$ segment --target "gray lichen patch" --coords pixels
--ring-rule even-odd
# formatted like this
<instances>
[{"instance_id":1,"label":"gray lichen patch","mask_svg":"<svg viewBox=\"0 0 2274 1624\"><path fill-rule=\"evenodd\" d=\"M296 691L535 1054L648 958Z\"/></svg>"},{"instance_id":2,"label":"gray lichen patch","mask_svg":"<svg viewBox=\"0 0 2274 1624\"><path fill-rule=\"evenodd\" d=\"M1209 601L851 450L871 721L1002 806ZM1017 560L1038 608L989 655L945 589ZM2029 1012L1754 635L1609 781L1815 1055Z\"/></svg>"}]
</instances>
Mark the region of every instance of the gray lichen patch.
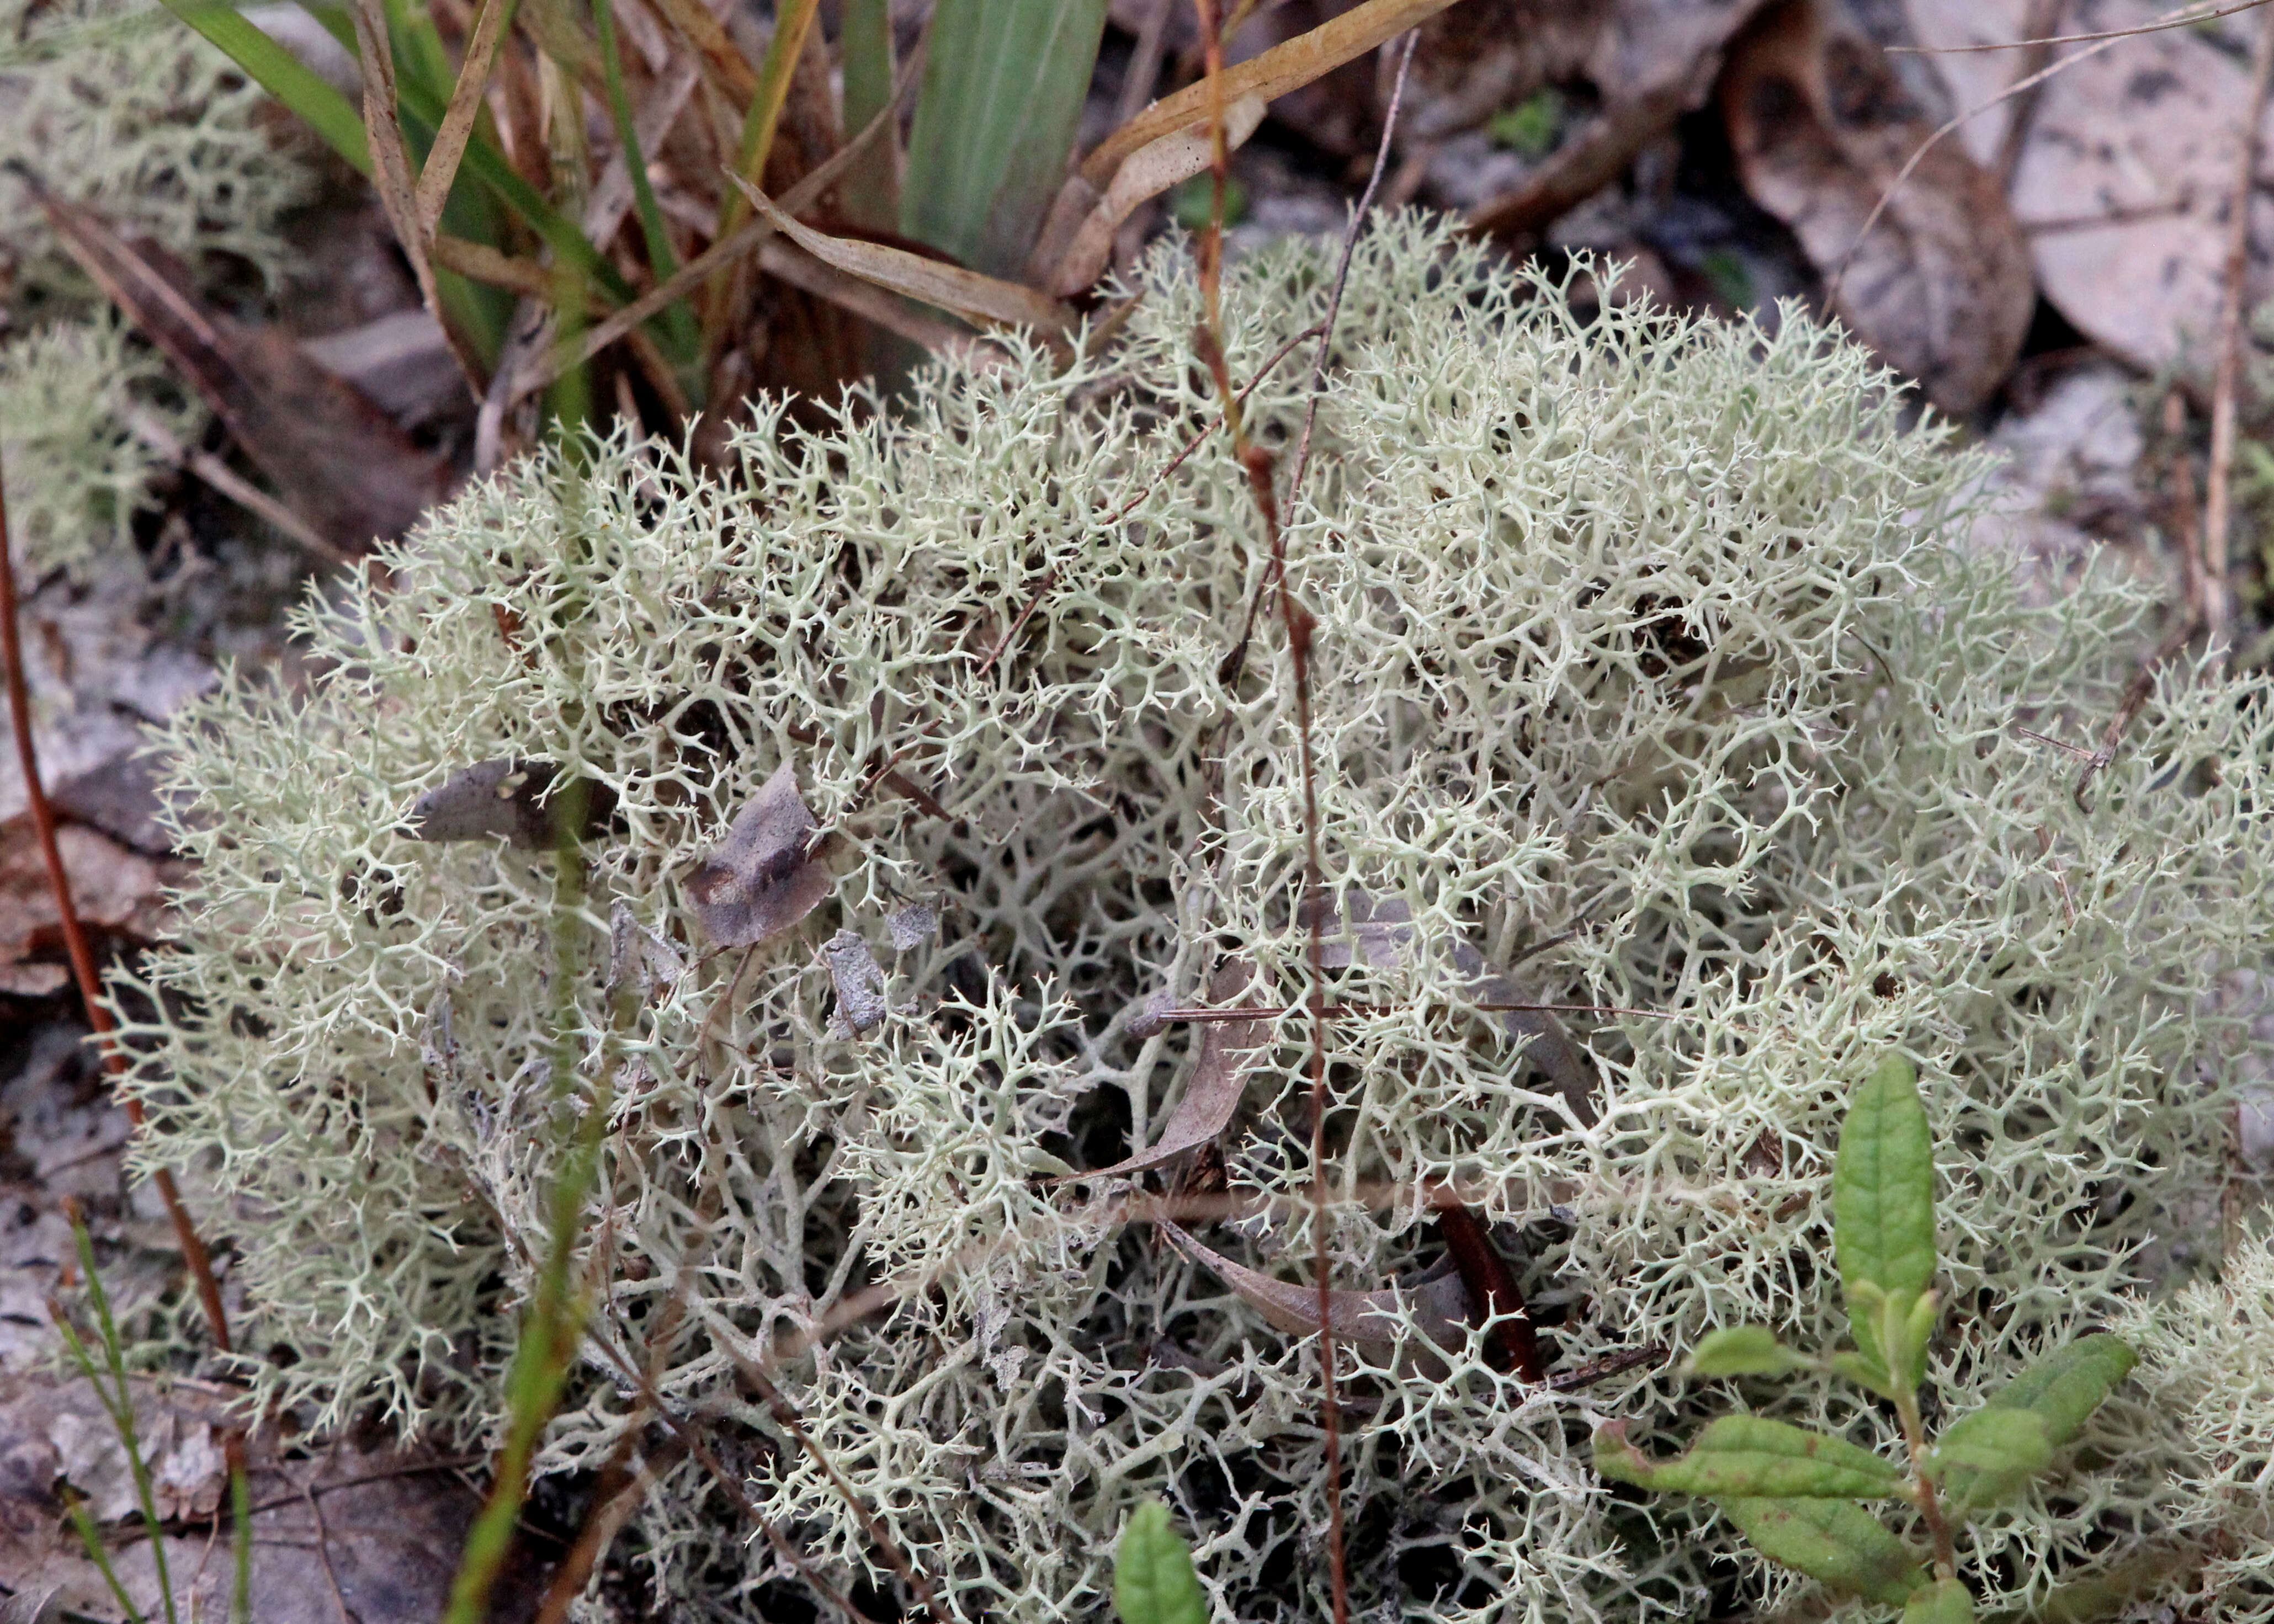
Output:
<instances>
[{"instance_id":1,"label":"gray lichen patch","mask_svg":"<svg viewBox=\"0 0 2274 1624\"><path fill-rule=\"evenodd\" d=\"M1284 643L1267 621L1234 688L1216 674L1269 563L1243 474L1219 440L1160 475L1216 405L1188 347L1200 299L1186 267L1162 254L1118 344L1066 368L1013 341L983 370L928 372L903 412L850 411L829 432L746 433L731 483L621 440L480 483L301 624L326 675L302 698L235 680L170 730L198 870L185 942L148 968L146 1156L207 1170L245 1297L258 1393L326 1427L365 1413L486 1432L559 1149L529 1080L561 1053L611 1116L594 1212L621 1265L594 1282L593 1350L548 1441L547 1469L597 1465L640 1416L607 1355L655 1363L667 1401L761 1430L720 1349L766 1355L866 1286L895 1299L781 1372L810 1431L961 1617L1046 1620L1098 1608L1111 1535L1148 1495L1172 1502L1227 1619L1322 1617L1316 1532L1326 1525L1316 1350L1117 1209L1126 1182L1069 1179L1158 1142L1208 1049L1177 1011L1237 957L1259 1016L1209 1155L1241 1222L1187 1226L1212 1256L1289 1284L1313 1257L1303 791ZM1994 1387L2042 1344L2127 1303L2135 1252L2189 1192L2224 1177L2224 1079L2243 1023L2210 994L2266 951L2274 707L2263 683L2162 681L2084 807L2061 760L2014 730L2090 737L2131 679L2144 595L2109 578L2034 605L2002 566L1953 545L1975 470L1857 352L1790 312L1773 336L1611 304L1583 327L1558 290L1410 218L1369 234L1357 253L1313 481L1286 515L1293 587L1310 611L1320 848L1328 897L1365 898L1390 951L1352 951L1333 967L1327 1242L1340 1288L1377 1291L1444 1278L1424 1190L1455 1184L1509 1237L1563 1369L1752 1321L1811 1347L1834 1340L1827 1172L1848 1092L1893 1047L1920 1061L1940 1167L1951 1402ZM1593 1419L1684 1434L1726 1404L1652 1364L1577 1395L1522 1388L1469 1345L1344 1349L1346 1503L1361 1608L1464 1622L1683 1616L1784 1592L1707 1507L1615 1500L1586 1464ZM2192 1433L2147 1419L2045 1498L1984 1527L1972 1580L2014 1602L2207 1515ZM582 850L583 903L561 912L553 853L405 838L405 809L468 762L544 759L614 793L614 816ZM727 1602L780 1571L685 1463L642 1507L654 1583ZM786 770L827 850L779 932L704 927L767 860L742 819ZM1225 286L1230 367L1242 380L1323 312L1323 261L1299 245L1248 260ZM862 1523L796 1449L750 1449L750 1492L845 1582L881 1573ZM1889 1450L1893 1420L1811 1386L1749 1403ZM1286 444L1305 405L1292 365L1248 399L1258 441ZM907 897L939 898L945 930L878 963L870 944ZM1562 1061L1504 1007L1564 1005ZM684 971L626 980L635 935L667 944ZM831 1030L840 1004L873 997L895 1012L862 1034ZM873 790L885 761L952 814ZM448 1002L451 1078L420 1057ZM825 944L868 954L849 1000Z\"/></svg>"}]
</instances>

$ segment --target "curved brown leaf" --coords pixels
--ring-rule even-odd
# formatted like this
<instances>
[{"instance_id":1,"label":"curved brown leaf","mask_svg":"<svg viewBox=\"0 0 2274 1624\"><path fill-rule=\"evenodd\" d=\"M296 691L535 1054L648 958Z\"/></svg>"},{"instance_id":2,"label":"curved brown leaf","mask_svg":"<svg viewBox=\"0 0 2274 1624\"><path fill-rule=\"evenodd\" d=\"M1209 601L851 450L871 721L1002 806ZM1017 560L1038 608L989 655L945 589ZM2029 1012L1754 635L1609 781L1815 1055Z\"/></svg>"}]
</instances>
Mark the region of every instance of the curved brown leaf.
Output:
<instances>
[{"instance_id":1,"label":"curved brown leaf","mask_svg":"<svg viewBox=\"0 0 2274 1624\"><path fill-rule=\"evenodd\" d=\"M1215 1139L1228 1125L1243 1094L1246 1078L1265 1038L1267 1022L1259 1019L1208 1023L1203 1029L1198 1058L1186 1092L1153 1147L1111 1166L1078 1176L1084 1180L1127 1176L1150 1169ZM1213 972L1207 992L1211 1007L1223 1007L1245 990L1255 970L1252 961L1243 957L1226 959Z\"/></svg>"},{"instance_id":2,"label":"curved brown leaf","mask_svg":"<svg viewBox=\"0 0 2274 1624\"><path fill-rule=\"evenodd\" d=\"M788 930L804 918L830 891L831 877L825 867L807 853L814 820L798 792L794 767L785 761L735 818L727 836L689 878L685 887L700 925L713 940L725 946L753 946Z\"/></svg>"},{"instance_id":3,"label":"curved brown leaf","mask_svg":"<svg viewBox=\"0 0 2274 1624\"><path fill-rule=\"evenodd\" d=\"M568 801L552 788L559 768L551 761L497 757L461 770L414 803L406 828L412 839L437 843L501 838L523 850L548 849L557 844ZM576 838L584 838L605 828L614 807L614 793L600 784L587 784L584 818Z\"/></svg>"},{"instance_id":4,"label":"curved brown leaf","mask_svg":"<svg viewBox=\"0 0 2274 1624\"><path fill-rule=\"evenodd\" d=\"M1953 415L1967 415L1984 402L2017 358L2034 310L2036 293L2029 252L1998 182L1954 142L1937 142L1898 188L1895 178L1934 129L1909 98L1879 45L1847 24L1835 25L1826 0L1786 0L1761 16L1732 49L1721 86L1724 117L1741 177L1753 199L1791 228L1810 258L1833 284L1834 312L1890 365L1919 380L1932 403ZM1875 207L1893 193L1870 233L1858 237Z\"/></svg>"},{"instance_id":5,"label":"curved brown leaf","mask_svg":"<svg viewBox=\"0 0 2274 1624\"><path fill-rule=\"evenodd\" d=\"M1445 1273L1409 1286L1363 1292L1337 1290L1329 1292L1329 1320L1337 1341L1357 1347L1378 1362L1400 1354L1415 1371L1441 1377L1448 1367L1434 1348L1458 1347L1469 1335L1470 1299L1458 1273ZM1316 1288L1280 1281L1238 1264L1207 1247L1174 1222L1156 1218L1159 1227L1189 1259L1209 1270L1275 1327L1293 1335L1314 1335L1321 1329ZM1427 1341L1417 1344L1404 1340L1405 1312Z\"/></svg>"}]
</instances>

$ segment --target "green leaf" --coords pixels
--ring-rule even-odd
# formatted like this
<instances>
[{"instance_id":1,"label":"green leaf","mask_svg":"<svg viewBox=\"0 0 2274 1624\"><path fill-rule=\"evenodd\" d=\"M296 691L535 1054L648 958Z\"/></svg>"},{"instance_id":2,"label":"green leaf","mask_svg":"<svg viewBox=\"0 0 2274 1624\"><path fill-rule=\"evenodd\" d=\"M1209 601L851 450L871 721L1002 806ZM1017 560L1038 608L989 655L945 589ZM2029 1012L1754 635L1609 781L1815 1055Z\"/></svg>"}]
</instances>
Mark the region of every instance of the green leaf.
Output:
<instances>
[{"instance_id":1,"label":"green leaf","mask_svg":"<svg viewBox=\"0 0 2274 1624\"><path fill-rule=\"evenodd\" d=\"M1834 1251L1856 1342L1864 1353L1893 1365L1881 1343L1877 1312L1864 1310L1865 1286L1875 1287L1905 1315L1932 1283L1935 1267L1932 1146L1927 1118L1916 1088L1916 1070L1901 1055L1889 1055L1857 1092L1841 1134L1834 1178Z\"/></svg>"},{"instance_id":2,"label":"green leaf","mask_svg":"<svg viewBox=\"0 0 2274 1624\"><path fill-rule=\"evenodd\" d=\"M1772 1330L1760 1327L1745 1326L1716 1330L1702 1339L1686 1364L1689 1373L1704 1376L1773 1375L1809 1367L1811 1361L1783 1346Z\"/></svg>"},{"instance_id":3,"label":"green leaf","mask_svg":"<svg viewBox=\"0 0 2274 1624\"><path fill-rule=\"evenodd\" d=\"M1065 178L1068 157L1101 41L1109 0L939 0L933 15L921 95L912 128L901 197L901 229L906 235L945 251L969 268L1002 278L1020 278L1050 204Z\"/></svg>"},{"instance_id":4,"label":"green leaf","mask_svg":"<svg viewBox=\"0 0 2274 1624\"><path fill-rule=\"evenodd\" d=\"M1876 1455L1833 1437L1763 1417L1734 1415L1714 1421L1685 1455L1668 1462L1653 1462L1627 1442L1618 1425L1605 1427L1596 1434L1596 1466L1601 1475L1649 1488L1718 1498L1879 1498L1895 1494L1903 1484L1901 1470Z\"/></svg>"},{"instance_id":5,"label":"green leaf","mask_svg":"<svg viewBox=\"0 0 2274 1624\"><path fill-rule=\"evenodd\" d=\"M2056 1450L2073 1440L2096 1410L2136 1364L2137 1354L2113 1335L2097 1334L2051 1351L2026 1368L1986 1402L1982 1410L1952 1425L1952 1432L1990 1411L2027 1412L2040 1419L2047 1450ZM2012 1475L1954 1461L1944 1476L1950 1500L1961 1511L1992 1506L2019 1488L2029 1474Z\"/></svg>"},{"instance_id":6,"label":"green leaf","mask_svg":"<svg viewBox=\"0 0 2274 1624\"><path fill-rule=\"evenodd\" d=\"M362 118L343 94L257 26L246 20L229 0L163 0L169 11L215 46L286 109L302 119L349 164L367 177L372 172L367 138Z\"/></svg>"},{"instance_id":7,"label":"green leaf","mask_svg":"<svg viewBox=\"0 0 2274 1624\"><path fill-rule=\"evenodd\" d=\"M1911 1550L1868 1512L1849 1501L1827 1500L1733 1499L1720 1502L1723 1511L1762 1554L1840 1591L1882 1604L1901 1605L1927 1580Z\"/></svg>"},{"instance_id":8,"label":"green leaf","mask_svg":"<svg viewBox=\"0 0 2274 1624\"><path fill-rule=\"evenodd\" d=\"M2014 1474L2022 1479L2042 1470L2050 1462L2052 1453L2044 1417L2028 1410L1983 1407L1957 1420L1942 1433L1932 1454L1931 1469L1938 1476L1952 1466L1964 1465L1983 1472Z\"/></svg>"},{"instance_id":9,"label":"green leaf","mask_svg":"<svg viewBox=\"0 0 2274 1624\"><path fill-rule=\"evenodd\" d=\"M1973 1624L1975 1614L1972 1598L1962 1583L1954 1578L1946 1578L1913 1591L1905 1605L1902 1624Z\"/></svg>"},{"instance_id":10,"label":"green leaf","mask_svg":"<svg viewBox=\"0 0 2274 1624\"><path fill-rule=\"evenodd\" d=\"M1117 1550L1113 1599L1122 1624L1208 1624L1206 1596L1194 1573L1187 1545L1174 1530L1166 1506L1152 1500L1138 1507L1130 1516Z\"/></svg>"}]
</instances>

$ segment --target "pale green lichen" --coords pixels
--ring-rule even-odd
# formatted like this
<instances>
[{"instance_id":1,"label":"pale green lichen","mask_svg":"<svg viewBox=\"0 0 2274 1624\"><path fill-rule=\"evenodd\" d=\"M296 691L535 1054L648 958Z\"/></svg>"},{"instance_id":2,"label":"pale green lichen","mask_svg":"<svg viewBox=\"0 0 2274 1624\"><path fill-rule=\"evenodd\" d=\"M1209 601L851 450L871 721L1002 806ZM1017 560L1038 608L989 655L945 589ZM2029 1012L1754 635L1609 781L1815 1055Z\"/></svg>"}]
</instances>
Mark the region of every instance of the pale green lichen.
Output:
<instances>
[{"instance_id":1,"label":"pale green lichen","mask_svg":"<svg viewBox=\"0 0 2274 1624\"><path fill-rule=\"evenodd\" d=\"M169 464L151 440L177 443L198 430L201 412L184 402L155 354L135 342L117 318L106 312L84 320L56 320L0 350L0 465L6 469L10 533L20 562L36 575L56 567L80 568L99 553L127 550L133 517L150 504L150 479Z\"/></svg>"},{"instance_id":2,"label":"pale green lichen","mask_svg":"<svg viewBox=\"0 0 2274 1624\"><path fill-rule=\"evenodd\" d=\"M891 1583L858 1522L736 1382L728 1349L763 1354L872 1282L906 1290L785 1371L809 1426L960 1615L1042 1620L1103 1611L1111 1534L1148 1495L1173 1504L1223 1618L1321 1617L1324 1495L1315 1353L1060 1173L1151 1142L1187 1068L1191 1027L1133 1036L1138 1003L1163 987L1191 1002L1220 952L1250 955L1265 1003L1303 1003L1303 806L1285 641L1269 618L1232 692L1217 673L1268 565L1248 490L1220 438L1146 490L1213 404L1189 348L1199 296L1174 258L1157 258L1119 347L1069 370L1015 344L985 369L932 374L904 415L743 436L734 484L621 441L479 484L301 625L327 674L303 697L233 680L170 730L195 878L186 940L147 969L145 1158L195 1169L237 1255L256 1391L328 1427L366 1410L478 1432L494 1425L511 1312L543 1248L556 1010L613 1112L595 1222L593 1350L546 1462L597 1464L639 1409L615 1359L657 1360L660 1387L828 1570ZM1948 1308L1933 1381L1969 1396L2135 1289L2135 1259L2221 1170L2221 1091L2240 1025L2210 994L2265 951L2274 717L2263 683L2165 677L2082 808L2067 763L2015 728L2093 739L2132 673L2144 600L2098 577L2055 605L2026 603L2006 566L1949 544L1972 462L1903 409L1868 358L1789 312L1775 337L1614 305L1583 325L1554 289L1408 220L1360 244L1313 483L1288 515L1296 590L1311 610L1321 850L1330 889L1404 903L1412 934L1335 976L1332 1249L1342 1283L1374 1286L1437 1262L1422 1186L1457 1180L1513 1240L1568 1366L1750 1320L1812 1345L1834 1336L1827 1171L1848 1089L1891 1047L1919 1058L1939 1151ZM1586 1464L1596 1420L1681 1437L1727 1402L1654 1365L1574 1395L1519 1388L1467 1346L1444 1379L1344 1365L1352 1584L1362 1608L1446 1621L1683 1617L1789 1592L1705 1506L1616 1499ZM1986 1529L1967 1576L1981 1593L2020 1600L2197 1517L2186 1434L2114 1406L2130 1455L2095 1455ZM783 761L840 845L834 892L794 934L755 953L705 951L683 883ZM550 855L406 838L410 802L468 764L506 756L557 761L614 793L578 917L555 921ZM1305 1021L1280 1019L1224 1144L1230 1186L1274 1205L1206 1240L1294 1280L1310 1256ZM742 1607L787 1571L681 1461L642 1510L644 1559L659 1590ZM1243 379L1324 308L1319 260L1292 246L1245 265L1225 288L1231 368ZM1485 1017L1470 950L1570 1015L1598 1077L1576 1101ZM878 950L889 1013L865 1039L836 1030L824 942L844 929ZM1890 1448L1890 1417L1809 1383L1750 1402ZM1291 439L1304 393L1290 365L1248 402L1264 444ZM680 946L609 988L611 915ZM941 905L942 937L893 958L885 921L911 899ZM887 763L946 803L947 823L875 784ZM1000 664L985 658L1058 568Z\"/></svg>"},{"instance_id":3,"label":"pale green lichen","mask_svg":"<svg viewBox=\"0 0 2274 1624\"><path fill-rule=\"evenodd\" d=\"M294 256L281 230L284 215L312 195L315 169L286 144L286 127L262 90L216 49L161 6L143 0L0 0L0 152L34 167L41 181L70 201L96 209L123 237L146 237L185 260L210 251L226 252L274 282L290 269ZM0 175L0 261L11 305L49 298L84 299L89 288L49 230L38 203L13 175Z\"/></svg>"}]
</instances>

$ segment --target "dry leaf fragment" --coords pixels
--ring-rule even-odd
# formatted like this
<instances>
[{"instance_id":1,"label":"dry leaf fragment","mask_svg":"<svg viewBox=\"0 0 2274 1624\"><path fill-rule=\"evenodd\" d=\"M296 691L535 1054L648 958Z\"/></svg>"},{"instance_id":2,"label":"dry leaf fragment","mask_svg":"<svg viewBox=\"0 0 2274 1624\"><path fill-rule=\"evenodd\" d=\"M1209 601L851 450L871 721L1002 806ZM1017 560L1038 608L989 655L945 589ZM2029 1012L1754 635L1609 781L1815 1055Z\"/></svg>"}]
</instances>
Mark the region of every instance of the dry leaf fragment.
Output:
<instances>
[{"instance_id":1,"label":"dry leaf fragment","mask_svg":"<svg viewBox=\"0 0 2274 1624\"><path fill-rule=\"evenodd\" d=\"M1228 1125L1244 1092L1245 1080L1264 1041L1268 1023L1256 1019L1206 1023L1202 1032L1198 1056L1186 1091L1152 1147L1111 1166L1078 1176L1084 1180L1131 1176L1213 1141ZM1254 974L1252 960L1233 958L1217 966L1207 990L1210 1006L1223 1008L1244 991Z\"/></svg>"},{"instance_id":2,"label":"dry leaf fragment","mask_svg":"<svg viewBox=\"0 0 2274 1624\"><path fill-rule=\"evenodd\" d=\"M857 932L841 929L824 945L823 952L839 1000L832 1026L850 1036L864 1034L881 1025L887 1011L883 972L870 950Z\"/></svg>"},{"instance_id":3,"label":"dry leaf fragment","mask_svg":"<svg viewBox=\"0 0 2274 1624\"><path fill-rule=\"evenodd\" d=\"M2012 176L2009 200L2045 298L2085 336L2143 373L2180 366L2195 384L2207 384L2214 349L2238 136L2248 116L2252 91L2245 54L2196 29L2170 29L2125 40L2105 52L2077 51L2039 90ZM2030 37L2031 0L1907 0L1903 10L1921 46L1942 48L1998 44ZM1982 107L2014 81L2024 50L1939 54L1926 58L1949 89L1955 112ZM2054 33L2089 33L2141 26L2167 8L2147 0L2072 0ZM1980 163L1993 164L2007 141L2014 99L1988 108L1946 140L1963 141ZM2249 288L2254 301L2266 290L2264 268L2274 257L2274 222L2262 202L2253 210Z\"/></svg>"},{"instance_id":4,"label":"dry leaf fragment","mask_svg":"<svg viewBox=\"0 0 2274 1624\"><path fill-rule=\"evenodd\" d=\"M725 946L753 946L788 930L812 911L831 889L828 870L806 850L815 821L798 792L794 767L785 761L735 818L726 837L688 880L686 888L700 925L713 940Z\"/></svg>"},{"instance_id":5,"label":"dry leaf fragment","mask_svg":"<svg viewBox=\"0 0 2274 1624\"><path fill-rule=\"evenodd\" d=\"M567 789L553 790L558 766L550 761L516 758L495 758L464 768L414 802L406 829L412 838L427 842L454 842L501 837L516 848L527 850L551 849L561 838L559 821L568 814ZM587 781L583 821L576 838L587 838L605 829L614 807L614 794L606 786Z\"/></svg>"},{"instance_id":6,"label":"dry leaf fragment","mask_svg":"<svg viewBox=\"0 0 2274 1624\"><path fill-rule=\"evenodd\" d=\"M1209 169L1213 160L1213 139L1206 122L1161 137L1123 161L1101 198L1080 174L1070 177L1061 195L1062 204L1089 197L1096 199L1055 263L1043 257L1051 246L1050 228L1046 225L1037 259L1050 266L1045 284L1058 297L1071 297L1088 289L1103 273L1111 258L1116 232L1140 204ZM1249 94L1224 109L1224 141L1228 151L1243 146L1262 122L1266 105L1261 95Z\"/></svg>"},{"instance_id":7,"label":"dry leaf fragment","mask_svg":"<svg viewBox=\"0 0 2274 1624\"><path fill-rule=\"evenodd\" d=\"M1397 1357L1403 1366L1434 1378L1444 1376L1448 1367L1437 1350L1460 1347L1469 1335L1471 1301L1460 1276L1449 1268L1408 1286L1365 1292L1340 1290L1329 1292L1329 1319L1337 1341L1357 1347L1377 1363ZM1314 1287L1280 1281L1239 1265L1205 1246L1172 1222L1157 1218L1158 1226L1189 1259L1209 1270L1275 1327L1293 1335L1314 1335L1320 1330L1319 1294ZM1405 1337L1407 1313L1425 1340L1415 1343Z\"/></svg>"},{"instance_id":8,"label":"dry leaf fragment","mask_svg":"<svg viewBox=\"0 0 2274 1624\"><path fill-rule=\"evenodd\" d=\"M638 921L628 903L618 898L611 908L610 959L606 989L610 993L637 980L643 996L676 982L684 973L685 960L673 944Z\"/></svg>"},{"instance_id":9,"label":"dry leaf fragment","mask_svg":"<svg viewBox=\"0 0 2274 1624\"><path fill-rule=\"evenodd\" d=\"M1833 10L1834 0L1786 0L1761 16L1732 49L1721 87L1724 117L1743 182L1756 202L1791 227L1809 257L1831 282L1834 312L1890 365L1919 380L1932 402L1952 415L1968 415L1989 398L2018 356L2034 310L2036 291L2028 250L1996 180L1953 141L1935 144L1902 184L1867 237L1857 235L1906 162L1933 132L1876 43Z\"/></svg>"},{"instance_id":10,"label":"dry leaf fragment","mask_svg":"<svg viewBox=\"0 0 2274 1624\"><path fill-rule=\"evenodd\" d=\"M899 909L888 916L887 924L890 937L895 952L908 952L917 948L937 933L939 927L938 915L930 905L916 903Z\"/></svg>"}]
</instances>

